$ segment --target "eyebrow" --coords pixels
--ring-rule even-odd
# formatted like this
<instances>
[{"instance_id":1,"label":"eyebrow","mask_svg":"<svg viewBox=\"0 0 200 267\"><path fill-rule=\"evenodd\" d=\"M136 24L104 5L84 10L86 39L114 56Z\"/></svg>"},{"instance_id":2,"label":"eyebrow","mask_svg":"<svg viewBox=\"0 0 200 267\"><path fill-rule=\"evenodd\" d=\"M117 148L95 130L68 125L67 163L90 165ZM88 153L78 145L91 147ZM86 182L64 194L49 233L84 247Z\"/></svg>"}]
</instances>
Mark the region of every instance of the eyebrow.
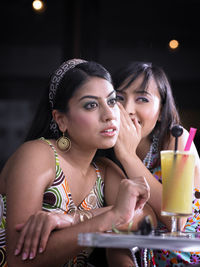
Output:
<instances>
[{"instance_id":1,"label":"eyebrow","mask_svg":"<svg viewBox=\"0 0 200 267\"><path fill-rule=\"evenodd\" d=\"M98 99L99 97L91 95L86 95L82 97L78 100L80 101L86 98ZM116 92L114 89L112 92L108 94L107 98L112 95L112 94Z\"/></svg>"},{"instance_id":2,"label":"eyebrow","mask_svg":"<svg viewBox=\"0 0 200 267\"><path fill-rule=\"evenodd\" d=\"M143 94L152 95L146 90L139 90L141 89L137 90L136 89L135 93L139 94Z\"/></svg>"},{"instance_id":3,"label":"eyebrow","mask_svg":"<svg viewBox=\"0 0 200 267\"><path fill-rule=\"evenodd\" d=\"M146 90L140 89L138 89L133 92L136 94L144 94L151 95L151 93L150 93ZM125 95L126 91L127 90L117 90L116 88L116 92L118 93L122 93L123 94L124 93Z\"/></svg>"}]
</instances>

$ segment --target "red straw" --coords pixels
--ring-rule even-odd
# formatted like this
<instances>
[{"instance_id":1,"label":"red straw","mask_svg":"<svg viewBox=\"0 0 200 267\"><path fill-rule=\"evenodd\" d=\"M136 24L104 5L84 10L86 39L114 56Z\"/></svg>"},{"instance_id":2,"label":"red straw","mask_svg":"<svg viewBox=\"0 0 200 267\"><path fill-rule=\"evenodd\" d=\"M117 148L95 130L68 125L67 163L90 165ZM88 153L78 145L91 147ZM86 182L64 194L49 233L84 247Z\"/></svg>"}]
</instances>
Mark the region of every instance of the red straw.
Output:
<instances>
[{"instance_id":1,"label":"red straw","mask_svg":"<svg viewBox=\"0 0 200 267\"><path fill-rule=\"evenodd\" d=\"M193 140L195 136L197 129L195 128L190 128L188 139L185 146L184 151L189 151Z\"/></svg>"}]
</instances>

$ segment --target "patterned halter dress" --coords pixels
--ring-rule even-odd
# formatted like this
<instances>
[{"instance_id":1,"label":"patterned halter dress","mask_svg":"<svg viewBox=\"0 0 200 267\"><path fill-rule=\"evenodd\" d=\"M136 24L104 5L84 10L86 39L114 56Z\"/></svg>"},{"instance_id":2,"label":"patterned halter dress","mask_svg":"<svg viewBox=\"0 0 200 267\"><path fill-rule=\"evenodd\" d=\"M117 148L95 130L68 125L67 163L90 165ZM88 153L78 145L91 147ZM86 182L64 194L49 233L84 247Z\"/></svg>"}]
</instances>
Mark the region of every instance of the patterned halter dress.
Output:
<instances>
[{"instance_id":1,"label":"patterned halter dress","mask_svg":"<svg viewBox=\"0 0 200 267\"><path fill-rule=\"evenodd\" d=\"M104 201L104 183L102 179L98 168L94 162L93 163L96 172L97 178L95 183L89 194L85 198L78 206L75 206L69 187L68 183L67 178L64 173L59 164L59 160L58 155L54 146L50 142L50 141L43 138L40 138L47 142L50 146L53 149L56 163L56 176L51 186L44 192L43 201L43 209L52 212L56 212L66 214L78 210L90 210L99 208L103 207ZM0 195L0 208L1 213L0 237L0 266L7 267L6 256L5 236L6 214L6 197ZM91 248L87 248L82 251L75 257L68 261L63 267L80 267L91 266L88 261L89 256L93 249Z\"/></svg>"}]
</instances>

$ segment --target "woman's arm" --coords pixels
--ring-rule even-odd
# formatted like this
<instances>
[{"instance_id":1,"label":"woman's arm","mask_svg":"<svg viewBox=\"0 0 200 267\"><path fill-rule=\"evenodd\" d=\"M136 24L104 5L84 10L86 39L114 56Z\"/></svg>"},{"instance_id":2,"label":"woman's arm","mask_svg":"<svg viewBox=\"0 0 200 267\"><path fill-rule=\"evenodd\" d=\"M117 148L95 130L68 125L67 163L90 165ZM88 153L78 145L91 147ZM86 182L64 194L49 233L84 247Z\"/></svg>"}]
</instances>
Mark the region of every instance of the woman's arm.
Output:
<instances>
[{"instance_id":1,"label":"woman's arm","mask_svg":"<svg viewBox=\"0 0 200 267\"><path fill-rule=\"evenodd\" d=\"M153 209L156 215L161 222L163 222L170 230L171 224L171 220L167 217L161 216L161 211L162 191L162 186L155 178L145 166L141 160L135 155L136 156L128 157L127 160L121 160L121 164L122 164L127 174L128 178L134 181L135 177L141 175L145 177L149 185L150 189L150 197L148 201L149 204Z\"/></svg>"},{"instance_id":2,"label":"woman's arm","mask_svg":"<svg viewBox=\"0 0 200 267\"><path fill-rule=\"evenodd\" d=\"M47 242L52 231L58 229L62 229L81 222L81 218L83 218L83 213L78 210L74 213L66 214L61 214L50 212L46 212L40 210L29 217L29 219L23 223L16 225L15 229L21 233L17 241L16 247L15 254L18 255L22 252L23 246L26 247L27 255L24 255L25 258L30 256L31 253L31 258L34 258L36 255L38 250L44 251L46 247ZM112 206L109 206L92 210L89 211L89 217L97 216L111 209L113 206L115 199L116 198L112 197ZM118 180L113 182L112 189L111 187L110 192L113 192L112 196L117 196L117 192L119 188L119 184L124 176L119 168L120 174L116 173ZM103 166L108 164L105 160L103 163L99 163L102 167L102 175L105 171L105 166ZM84 217L87 218L87 213ZM118 176L122 174L122 177Z\"/></svg>"},{"instance_id":3,"label":"woman's arm","mask_svg":"<svg viewBox=\"0 0 200 267\"><path fill-rule=\"evenodd\" d=\"M145 204L149 197L150 196L149 191L149 187L144 177L138 176L140 177L135 177L133 185L141 195L137 195L137 203L135 203L135 208L133 205L132 218L133 222L131 230L137 231L140 223L146 215L151 215L153 221L154 227L157 225L156 217L153 211L148 204ZM111 161L107 159L104 163L107 167L106 166L104 181L105 179L105 199L107 204L111 205L117 196L116 195L116 190L114 189L118 184L122 176L126 180L127 180L124 174L120 168L115 164ZM129 267L133 266L133 260L129 249L107 249L107 258L109 266L113 266ZM129 222L122 225L114 225L118 230L123 231L127 231L130 227L129 228ZM131 202L127 202L127 205L132 206Z\"/></svg>"},{"instance_id":4,"label":"woman's arm","mask_svg":"<svg viewBox=\"0 0 200 267\"><path fill-rule=\"evenodd\" d=\"M112 209L101 214L91 219L64 229L57 231L52 232L49 238L47 245L46 250L35 258L31 260L22 261L20 256L14 256L14 244L10 244L8 251L8 262L10 267L15 266L48 266L57 266L64 264L68 260L79 253L83 248L77 245L78 233L91 232L103 232L107 230L112 229L112 224L120 225L130 221L132 218L132 210L135 205L136 201L135 196L135 187L133 182L126 179L120 182L118 196L115 204ZM128 202L131 205L127 205ZM26 252L26 249L25 250L22 252Z\"/></svg>"},{"instance_id":5,"label":"woman's arm","mask_svg":"<svg viewBox=\"0 0 200 267\"><path fill-rule=\"evenodd\" d=\"M27 221L29 217L42 209L43 194L45 190L53 181L53 177L55 177L55 160L53 156L51 148L42 142L40 141L31 141L22 145L7 162L2 172L2 178L5 182L6 206L7 206L6 217L6 246L8 262L10 257L10 250L14 255L14 249L19 233L16 231L15 226L20 223Z\"/></svg>"},{"instance_id":6,"label":"woman's arm","mask_svg":"<svg viewBox=\"0 0 200 267\"><path fill-rule=\"evenodd\" d=\"M120 161L127 174L130 179L134 180L134 177L141 175L145 177L150 187L150 198L148 202L151 206L156 214L159 220L165 224L169 230L171 227L171 220L169 217L161 216L162 187L162 184L159 183L146 167L143 163L141 159L137 156L136 151L138 145L141 139L141 126L135 119L134 123L130 118L127 113L121 105L119 105L121 112L121 122L119 138L115 147L115 152L119 161ZM193 142L190 150L195 154L196 159L195 174L194 183L196 187L200 187L200 162L198 152ZM178 139L178 150L183 151L188 137L188 132L184 129L183 135ZM170 143L166 149L173 150L175 145L175 139L171 135ZM184 226L184 221L181 225Z\"/></svg>"},{"instance_id":7,"label":"woman's arm","mask_svg":"<svg viewBox=\"0 0 200 267\"><path fill-rule=\"evenodd\" d=\"M52 231L57 230L63 229L81 222L81 220L86 219L89 217L94 217L104 213L110 210L113 206L108 207L98 208L98 209L87 211L81 211L77 210L76 212L68 214L58 213L55 212L39 211L34 214L24 223L18 224L15 228L20 234L16 244L15 255L20 255L22 251L25 247L27 252L26 255L27 259L28 257L34 258L38 252L43 252L46 248L47 243L50 235Z\"/></svg>"},{"instance_id":8,"label":"woman's arm","mask_svg":"<svg viewBox=\"0 0 200 267\"><path fill-rule=\"evenodd\" d=\"M134 208L137 202L137 196L140 195L139 188L132 182L124 179L118 186L119 192L114 195L118 197L113 207L105 212L89 220L54 232L50 235L46 250L35 258L31 260L26 260L22 261L22 258L30 258L30 252L25 245L23 248L23 254L18 256L14 256L17 241L19 237L19 233L15 230L15 225L26 222L30 216L42 210L42 203L44 190L51 184L55 175L55 163L52 154L45 144L38 144L39 141L24 144L9 161L4 171L4 178L6 177L7 214L7 224L6 228L7 242L7 259L10 267L15 266L53 266L61 265L81 251L83 249L77 243L77 239L78 233L87 232L105 231L111 229L113 224L118 225L127 223L132 219Z\"/></svg>"},{"instance_id":9,"label":"woman's arm","mask_svg":"<svg viewBox=\"0 0 200 267\"><path fill-rule=\"evenodd\" d=\"M119 184L121 181L121 179L127 179L125 175L121 169L115 163L108 159L103 159L103 164L106 166L105 171L105 175L104 179L105 185L105 200L107 205L113 205L113 204L117 197L118 188ZM139 175L135 177L134 177L133 181L135 189L134 195L135 193L136 199L137 200L135 204L134 211L137 209L142 209L149 198L150 196L150 189L148 184L146 180L143 176Z\"/></svg>"},{"instance_id":10,"label":"woman's arm","mask_svg":"<svg viewBox=\"0 0 200 267\"><path fill-rule=\"evenodd\" d=\"M120 109L121 113L121 118L120 133L116 144L114 148L116 155L118 159L122 165L126 173L128 178L134 181L135 177L141 176L145 177L149 185L150 189L150 197L148 201L149 205L152 207L158 218L163 223L170 229L171 225L171 220L167 217L161 216L161 211L162 189L162 184L160 184L146 167L136 153L136 150L141 139L141 126L137 120L132 121L122 105L119 104Z\"/></svg>"}]
</instances>

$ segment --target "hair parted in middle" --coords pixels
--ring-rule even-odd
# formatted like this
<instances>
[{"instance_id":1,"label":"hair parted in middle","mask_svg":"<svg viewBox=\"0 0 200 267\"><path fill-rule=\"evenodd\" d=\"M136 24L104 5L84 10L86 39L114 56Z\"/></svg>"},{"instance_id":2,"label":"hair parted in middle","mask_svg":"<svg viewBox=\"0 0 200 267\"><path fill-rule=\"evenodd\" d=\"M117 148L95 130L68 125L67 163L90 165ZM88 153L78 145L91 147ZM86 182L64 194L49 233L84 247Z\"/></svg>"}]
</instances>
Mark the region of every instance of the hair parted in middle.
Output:
<instances>
[{"instance_id":1,"label":"hair parted in middle","mask_svg":"<svg viewBox=\"0 0 200 267\"><path fill-rule=\"evenodd\" d=\"M31 140L42 137L47 138L57 139L63 134L58 130L51 129L52 115L52 110L55 109L60 112L67 113L68 111L68 103L71 98L79 87L86 83L90 78L94 77L98 77L106 80L112 84L112 79L110 73L100 64L96 62L92 61L87 61L80 59L72 59L63 63L51 76L49 84L45 91L35 115L34 119L26 138L26 141ZM52 82L54 77L60 81L56 83L56 88L53 93L53 97L50 97L52 90ZM59 80L59 69L61 71L62 68L62 78L61 76ZM65 71L63 71L62 66L66 67Z\"/></svg>"}]
</instances>

